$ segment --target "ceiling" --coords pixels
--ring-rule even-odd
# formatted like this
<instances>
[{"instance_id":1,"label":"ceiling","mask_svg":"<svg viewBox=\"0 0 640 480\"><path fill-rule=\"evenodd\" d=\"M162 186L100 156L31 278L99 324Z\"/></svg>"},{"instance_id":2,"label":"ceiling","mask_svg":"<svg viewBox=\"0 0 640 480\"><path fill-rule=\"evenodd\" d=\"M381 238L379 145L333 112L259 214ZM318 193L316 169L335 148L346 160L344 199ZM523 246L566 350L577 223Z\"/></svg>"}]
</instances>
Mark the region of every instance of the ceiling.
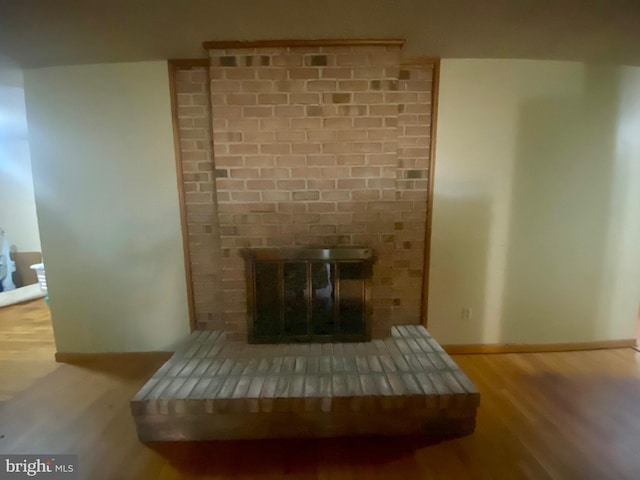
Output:
<instances>
[{"instance_id":1,"label":"ceiling","mask_svg":"<svg viewBox=\"0 0 640 480\"><path fill-rule=\"evenodd\" d=\"M25 69L57 65L200 57L204 55L201 44L204 40L250 40L296 38L406 38L405 57L432 56L459 58L525 58L571 60L605 63L640 65L640 0L223 0L0 0L0 56Z\"/></svg>"}]
</instances>

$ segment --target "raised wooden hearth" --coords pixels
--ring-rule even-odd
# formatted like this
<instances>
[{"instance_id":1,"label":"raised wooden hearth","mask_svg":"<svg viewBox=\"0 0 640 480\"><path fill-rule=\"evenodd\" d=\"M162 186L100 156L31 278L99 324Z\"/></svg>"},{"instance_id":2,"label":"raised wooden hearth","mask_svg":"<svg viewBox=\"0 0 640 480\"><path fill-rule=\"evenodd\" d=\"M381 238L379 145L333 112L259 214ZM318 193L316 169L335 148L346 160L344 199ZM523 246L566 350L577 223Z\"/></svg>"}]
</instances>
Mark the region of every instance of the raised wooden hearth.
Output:
<instances>
[{"instance_id":1,"label":"raised wooden hearth","mask_svg":"<svg viewBox=\"0 0 640 480\"><path fill-rule=\"evenodd\" d=\"M422 434L441 436L470 434L474 430L479 394L474 385L422 326L393 327L391 338L364 343L252 345L226 341L225 333L218 331L195 332L181 349L154 374L131 401L131 408L141 441L189 441L260 438Z\"/></svg>"}]
</instances>

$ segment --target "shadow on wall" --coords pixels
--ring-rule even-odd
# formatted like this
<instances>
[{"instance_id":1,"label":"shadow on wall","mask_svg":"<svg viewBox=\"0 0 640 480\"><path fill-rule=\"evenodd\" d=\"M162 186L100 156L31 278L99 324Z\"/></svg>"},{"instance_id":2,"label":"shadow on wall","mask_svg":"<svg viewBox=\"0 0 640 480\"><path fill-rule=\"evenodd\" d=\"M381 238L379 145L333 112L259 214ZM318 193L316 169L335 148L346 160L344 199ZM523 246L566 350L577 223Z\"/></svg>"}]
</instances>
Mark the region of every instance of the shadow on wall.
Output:
<instances>
[{"instance_id":1,"label":"shadow on wall","mask_svg":"<svg viewBox=\"0 0 640 480\"><path fill-rule=\"evenodd\" d=\"M120 242L105 229L104 238L81 239L65 221L62 207L56 201L39 207L46 224L43 237L45 244L66 245L65 251L48 251L46 266L54 335L58 352L117 352L157 350L170 350L176 340L182 341L181 332L188 333L186 314L170 296L184 296L184 272L179 263L166 260L171 256L180 254L171 251L176 242L160 224L149 223L144 236L132 234ZM71 251L76 259L70 262L64 255ZM55 239L49 238L54 231Z\"/></svg>"},{"instance_id":2,"label":"shadow on wall","mask_svg":"<svg viewBox=\"0 0 640 480\"><path fill-rule=\"evenodd\" d=\"M459 343L477 343L477 339L482 337L484 322L479 319L484 315L486 299L487 254L489 250L490 202L487 197L469 195L464 196L437 194L434 203L438 205L437 215L446 220L447 229L441 235L433 235L431 249L439 254L431 257L431 276L439 280L431 283L430 292L431 298L447 298L446 304L438 303L440 308L448 306L450 311L435 311L433 317L454 320L437 326L443 338L456 338ZM474 191L472 186L461 185L451 189L452 192L465 192ZM464 308L470 308L469 317L465 318Z\"/></svg>"},{"instance_id":3,"label":"shadow on wall","mask_svg":"<svg viewBox=\"0 0 640 480\"><path fill-rule=\"evenodd\" d=\"M592 340L598 332L598 318L607 258L607 239L614 180L619 73L615 67L590 67L585 67L585 87L572 98L545 97L525 103L521 108L515 163L505 276L505 287L500 338L513 343L543 343L552 338L554 342ZM545 322L550 332L535 326Z\"/></svg>"}]
</instances>

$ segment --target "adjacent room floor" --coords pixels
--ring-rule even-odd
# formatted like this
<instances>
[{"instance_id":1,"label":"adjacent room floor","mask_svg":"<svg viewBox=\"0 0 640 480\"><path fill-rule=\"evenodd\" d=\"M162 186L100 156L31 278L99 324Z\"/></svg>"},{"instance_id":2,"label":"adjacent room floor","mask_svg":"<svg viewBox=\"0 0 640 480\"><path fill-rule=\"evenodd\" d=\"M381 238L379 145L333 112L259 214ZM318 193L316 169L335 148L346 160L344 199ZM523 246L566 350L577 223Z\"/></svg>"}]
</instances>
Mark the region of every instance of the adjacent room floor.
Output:
<instances>
[{"instance_id":1,"label":"adjacent room floor","mask_svg":"<svg viewBox=\"0 0 640 480\"><path fill-rule=\"evenodd\" d=\"M43 298L32 302L0 308L0 404L14 396L19 392L28 388L38 380L54 370L58 366L53 360L55 349L50 314Z\"/></svg>"},{"instance_id":2,"label":"adjacent room floor","mask_svg":"<svg viewBox=\"0 0 640 480\"><path fill-rule=\"evenodd\" d=\"M640 354L631 349L531 354L460 355L453 357L482 391L475 435L438 442L417 438L356 438L352 439L140 444L129 409L130 398L167 357L148 355L120 355L75 365L53 363L54 349L46 305L41 301L0 309L0 395L0 453L78 453L81 479L151 479L257 478L360 479L364 478L481 479L636 479L640 474L640 456L636 455L640 439Z\"/></svg>"}]
</instances>

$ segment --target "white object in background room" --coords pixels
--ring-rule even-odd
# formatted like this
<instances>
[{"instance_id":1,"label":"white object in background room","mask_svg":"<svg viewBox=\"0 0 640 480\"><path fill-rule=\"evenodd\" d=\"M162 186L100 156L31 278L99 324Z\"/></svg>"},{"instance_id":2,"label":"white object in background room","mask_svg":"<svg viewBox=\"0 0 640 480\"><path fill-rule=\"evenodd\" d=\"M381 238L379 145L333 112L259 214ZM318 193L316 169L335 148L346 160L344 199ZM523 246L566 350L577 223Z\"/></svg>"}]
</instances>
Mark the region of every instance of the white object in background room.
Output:
<instances>
[{"instance_id":1,"label":"white object in background room","mask_svg":"<svg viewBox=\"0 0 640 480\"><path fill-rule=\"evenodd\" d=\"M16 271L15 262L12 261L10 257L10 249L8 240L4 230L0 227L0 292L13 290L16 288L11 275Z\"/></svg>"}]
</instances>

